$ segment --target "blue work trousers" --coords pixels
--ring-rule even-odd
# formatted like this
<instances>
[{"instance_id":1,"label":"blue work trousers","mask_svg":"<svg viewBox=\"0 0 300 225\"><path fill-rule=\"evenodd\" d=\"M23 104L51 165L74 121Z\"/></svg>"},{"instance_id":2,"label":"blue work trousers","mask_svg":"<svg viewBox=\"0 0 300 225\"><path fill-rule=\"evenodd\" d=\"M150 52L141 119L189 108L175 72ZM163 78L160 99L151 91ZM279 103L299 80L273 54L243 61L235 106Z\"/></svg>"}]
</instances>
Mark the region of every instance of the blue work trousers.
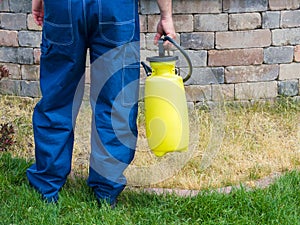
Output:
<instances>
[{"instance_id":1,"label":"blue work trousers","mask_svg":"<svg viewBox=\"0 0 300 225\"><path fill-rule=\"evenodd\" d=\"M136 123L139 82L139 35L138 0L118 0L117 2L109 0L44 0L44 8L45 12L41 48L40 77L40 85L42 97L34 109L33 118L33 124L35 143L35 157L36 161L27 171L27 176L31 185L39 191L46 200L55 202L58 198L58 193L64 184L71 169L72 156L74 137L74 126L83 95L87 48L89 49L91 66L91 77L90 100L92 108L92 124L90 166L88 181L88 185L93 188L97 198L107 200L112 204L126 185L126 180L123 173L134 157L137 135Z\"/></svg>"}]
</instances>

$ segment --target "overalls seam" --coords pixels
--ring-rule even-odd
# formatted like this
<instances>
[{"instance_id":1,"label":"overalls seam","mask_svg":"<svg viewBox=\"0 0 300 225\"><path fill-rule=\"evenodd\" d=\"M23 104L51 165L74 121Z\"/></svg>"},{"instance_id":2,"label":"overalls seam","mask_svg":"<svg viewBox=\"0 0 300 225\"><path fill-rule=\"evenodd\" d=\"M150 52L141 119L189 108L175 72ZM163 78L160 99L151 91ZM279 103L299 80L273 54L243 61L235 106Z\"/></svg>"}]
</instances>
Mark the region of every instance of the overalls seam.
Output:
<instances>
[{"instance_id":1,"label":"overalls seam","mask_svg":"<svg viewBox=\"0 0 300 225\"><path fill-rule=\"evenodd\" d=\"M135 19L133 19L129 20L120 22L110 21L103 22L99 22L99 24L108 25L124 25L132 23L136 22L135 21Z\"/></svg>"},{"instance_id":2,"label":"overalls seam","mask_svg":"<svg viewBox=\"0 0 300 225\"><path fill-rule=\"evenodd\" d=\"M49 21L45 20L44 22L49 24L50 25L55 27L66 28L72 28L73 27L71 23L69 24L59 24L53 23Z\"/></svg>"}]
</instances>

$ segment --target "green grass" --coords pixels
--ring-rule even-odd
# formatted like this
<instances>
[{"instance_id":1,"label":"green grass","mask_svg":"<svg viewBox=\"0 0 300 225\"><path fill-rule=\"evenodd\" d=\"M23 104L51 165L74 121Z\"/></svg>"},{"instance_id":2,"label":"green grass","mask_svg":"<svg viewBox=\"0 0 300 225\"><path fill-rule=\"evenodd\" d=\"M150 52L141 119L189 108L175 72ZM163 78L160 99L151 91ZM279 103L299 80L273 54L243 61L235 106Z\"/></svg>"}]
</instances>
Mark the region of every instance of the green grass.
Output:
<instances>
[{"instance_id":1,"label":"green grass","mask_svg":"<svg viewBox=\"0 0 300 225\"><path fill-rule=\"evenodd\" d=\"M57 205L44 203L39 196L29 185L26 178L25 172L31 163L22 158L13 158L10 153L0 153L0 200L1 204L0 211L0 224L24 224L28 225L67 224L82 224L86 225L93 224L171 224L288 224L300 224L300 172L294 171L287 173L266 189L256 189L252 191L248 191L243 188L236 189L230 194L224 194L208 191L202 191L198 196L186 198L173 195L158 195L142 192L137 192L126 190L120 195L118 207L114 211L105 206L99 208L90 189L86 185L85 180L79 178L75 180L69 179L61 192L59 201Z\"/></svg>"}]
</instances>

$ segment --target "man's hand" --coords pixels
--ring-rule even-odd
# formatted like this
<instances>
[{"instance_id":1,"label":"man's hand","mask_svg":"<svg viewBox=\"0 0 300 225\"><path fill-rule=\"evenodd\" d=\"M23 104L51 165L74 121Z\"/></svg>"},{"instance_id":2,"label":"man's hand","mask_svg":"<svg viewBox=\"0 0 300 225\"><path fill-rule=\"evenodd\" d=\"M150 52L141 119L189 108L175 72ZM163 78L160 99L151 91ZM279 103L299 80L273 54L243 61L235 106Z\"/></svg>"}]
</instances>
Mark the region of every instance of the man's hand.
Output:
<instances>
[{"instance_id":1,"label":"man's hand","mask_svg":"<svg viewBox=\"0 0 300 225\"><path fill-rule=\"evenodd\" d=\"M43 24L44 15L44 11L43 0L32 0L32 12L34 20L37 25L42 26Z\"/></svg>"},{"instance_id":2,"label":"man's hand","mask_svg":"<svg viewBox=\"0 0 300 225\"><path fill-rule=\"evenodd\" d=\"M172 17L172 0L157 0L157 1L160 11L161 18L157 26L157 32L154 38L154 43L157 44L158 40L164 35L171 37L173 39L177 38L176 37L176 35ZM167 42L164 44L166 48L171 46L171 44Z\"/></svg>"},{"instance_id":3,"label":"man's hand","mask_svg":"<svg viewBox=\"0 0 300 225\"><path fill-rule=\"evenodd\" d=\"M166 18L162 17L157 26L157 32L154 38L154 41L156 45L158 41L163 35L171 37L173 39L177 38L176 37L175 29L173 23L172 17L170 17Z\"/></svg>"}]
</instances>

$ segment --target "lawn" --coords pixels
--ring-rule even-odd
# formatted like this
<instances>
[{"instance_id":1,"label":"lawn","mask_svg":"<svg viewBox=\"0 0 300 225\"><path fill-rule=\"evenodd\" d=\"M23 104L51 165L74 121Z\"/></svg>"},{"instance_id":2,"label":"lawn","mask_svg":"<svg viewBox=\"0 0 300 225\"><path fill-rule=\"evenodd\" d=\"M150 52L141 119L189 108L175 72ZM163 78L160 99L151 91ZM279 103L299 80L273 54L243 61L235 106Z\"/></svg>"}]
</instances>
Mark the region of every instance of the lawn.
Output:
<instances>
[{"instance_id":1,"label":"lawn","mask_svg":"<svg viewBox=\"0 0 300 225\"><path fill-rule=\"evenodd\" d=\"M190 111L190 137L191 141L190 152L185 153L169 154L163 158L157 158L148 150L146 144L142 109L139 116L139 136L136 156L126 173L131 188L126 189L120 196L118 207L113 211L106 207L98 207L91 190L86 186L85 179L87 172L89 156L89 147L90 109L84 103L77 120L72 173L62 191L60 200L57 205L48 205L42 202L38 194L28 185L25 174L26 169L32 163L34 156L34 146L31 123L31 115L36 99L1 96L0 124L9 123L15 128L14 143L6 152L0 152L0 193L1 203L0 224L300 224L300 190L300 123L300 103L288 98L281 98L275 102L232 104L221 105L217 107L202 105ZM174 194L161 195L145 192L143 188L163 188L196 190L200 193L193 197L181 197ZM274 174L283 175L275 183L264 189L257 188L256 181ZM213 191L226 186L234 186L233 191L229 194Z\"/></svg>"},{"instance_id":2,"label":"lawn","mask_svg":"<svg viewBox=\"0 0 300 225\"><path fill-rule=\"evenodd\" d=\"M1 209L0 214L1 224L25 224L37 225L72 224L140 224L144 225L149 224L252 224L300 224L300 173L295 171L287 173L266 189L256 189L249 191L242 187L234 190L229 194L224 194L213 191L203 191L194 197L181 197L174 195L157 195L139 191L140 192L125 190L121 195L117 206L113 211L105 205L99 208L95 199L82 178L68 180L61 193L60 200L57 205L42 202L39 195L29 186L25 176L25 170L31 163L23 159L14 158L8 153L0 153L0 193Z\"/></svg>"},{"instance_id":3,"label":"lawn","mask_svg":"<svg viewBox=\"0 0 300 225\"><path fill-rule=\"evenodd\" d=\"M238 185L242 182L250 185L258 179L277 173L282 173L300 168L300 103L288 98L282 98L274 103L267 103L237 104L222 106L212 110L202 106L194 110L190 110L190 151L186 153L168 154L162 158L155 157L148 148L145 136L144 120L141 106L139 117L139 131L138 144L135 159L126 172L127 177L130 185L137 186L189 189L199 190L224 187L230 185ZM15 130L15 143L11 149L12 154L17 157L29 159L34 159L34 145L31 121L33 107L37 101L29 98L23 98L4 96L0 96L0 103L3 107L0 111L0 123L11 123ZM87 103L83 103L77 122L75 130L75 141L72 174L87 175L89 163L90 143L90 123L91 113Z\"/></svg>"}]
</instances>

